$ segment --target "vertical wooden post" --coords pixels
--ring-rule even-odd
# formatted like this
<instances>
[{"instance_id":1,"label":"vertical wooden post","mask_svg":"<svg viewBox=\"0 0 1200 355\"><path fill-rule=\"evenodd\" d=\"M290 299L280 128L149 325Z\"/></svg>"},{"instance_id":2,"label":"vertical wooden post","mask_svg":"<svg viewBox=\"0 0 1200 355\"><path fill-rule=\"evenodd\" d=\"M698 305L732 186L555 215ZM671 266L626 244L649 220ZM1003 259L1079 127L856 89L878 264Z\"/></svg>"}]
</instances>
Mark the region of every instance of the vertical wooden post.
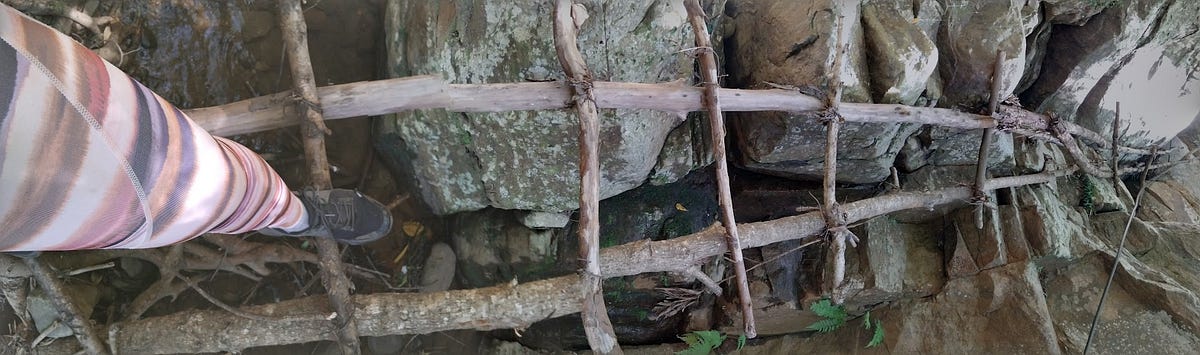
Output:
<instances>
[{"instance_id":1,"label":"vertical wooden post","mask_svg":"<svg viewBox=\"0 0 1200 355\"><path fill-rule=\"evenodd\" d=\"M580 176L580 199L578 240L580 248L580 258L583 264L581 282L582 305L581 316L586 336L592 351L601 354L622 354L603 300L599 260L599 168L598 145L600 124L592 88L592 78L577 44L577 31L587 18L586 9L570 0L556 0L554 11L554 40L556 53L574 93L574 103L580 119L580 158L579 162Z\"/></svg>"},{"instance_id":2,"label":"vertical wooden post","mask_svg":"<svg viewBox=\"0 0 1200 355\"><path fill-rule=\"evenodd\" d=\"M300 0L280 0L280 20L283 37L288 55L296 102L296 112L302 113L301 131L306 159L309 170L311 186L318 190L332 189L324 137L329 131L324 124L310 59L305 24ZM333 322L343 354L360 354L357 326L354 322L354 308L350 296L351 283L346 276L337 243L329 238L312 238L313 243L317 246L322 280L336 313Z\"/></svg>"},{"instance_id":3,"label":"vertical wooden post","mask_svg":"<svg viewBox=\"0 0 1200 355\"><path fill-rule=\"evenodd\" d=\"M717 91L719 87L717 64L707 28L706 15L697 0L686 0L685 7L692 26L700 64L701 75L704 82L704 93L703 102L709 117L713 156L715 165L721 220L724 227L727 247L730 251L734 266L735 277L742 314L744 335L748 338L756 338L756 327L751 296L749 290L747 273L743 257L741 243L733 210L725 142L726 133L723 112L721 108Z\"/></svg>"}]
</instances>

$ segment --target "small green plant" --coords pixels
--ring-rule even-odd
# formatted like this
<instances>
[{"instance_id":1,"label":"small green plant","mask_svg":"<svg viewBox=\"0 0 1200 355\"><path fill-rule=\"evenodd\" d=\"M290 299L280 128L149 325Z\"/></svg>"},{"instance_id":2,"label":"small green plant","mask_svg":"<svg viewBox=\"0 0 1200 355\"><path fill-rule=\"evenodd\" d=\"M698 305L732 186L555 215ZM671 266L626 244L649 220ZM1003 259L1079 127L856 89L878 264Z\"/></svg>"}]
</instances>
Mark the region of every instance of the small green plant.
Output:
<instances>
[{"instance_id":1,"label":"small green plant","mask_svg":"<svg viewBox=\"0 0 1200 355\"><path fill-rule=\"evenodd\" d=\"M813 313L823 318L807 327L806 330L816 331L820 333L828 333L836 330L845 325L848 317L848 315L843 305L836 305L826 298L813 303L810 309ZM881 321L877 319L872 320L869 310L863 317L863 324L865 329L873 331L872 337L866 346L868 348L874 347L882 344L885 334Z\"/></svg>"},{"instance_id":2,"label":"small green plant","mask_svg":"<svg viewBox=\"0 0 1200 355\"><path fill-rule=\"evenodd\" d=\"M678 337L690 347L682 351L674 353L677 355L705 355L710 354L721 345L728 336L721 333L715 330L707 330L705 331L694 331ZM741 350L744 346L746 342L745 334L738 337L737 346L737 350Z\"/></svg>"},{"instance_id":3,"label":"small green plant","mask_svg":"<svg viewBox=\"0 0 1200 355\"><path fill-rule=\"evenodd\" d=\"M1075 178L1079 186L1080 192L1080 206L1089 213L1094 213L1096 207L1095 205L1098 192L1093 180L1083 173L1076 173Z\"/></svg>"}]
</instances>

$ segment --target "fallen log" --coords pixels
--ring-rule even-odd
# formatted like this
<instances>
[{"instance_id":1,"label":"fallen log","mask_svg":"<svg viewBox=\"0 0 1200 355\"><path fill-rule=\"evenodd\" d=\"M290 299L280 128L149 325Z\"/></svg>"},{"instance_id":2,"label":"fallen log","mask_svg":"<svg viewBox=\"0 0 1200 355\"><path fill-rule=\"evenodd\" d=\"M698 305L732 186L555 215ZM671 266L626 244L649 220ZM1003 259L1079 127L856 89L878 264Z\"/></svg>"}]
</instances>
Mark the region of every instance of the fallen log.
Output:
<instances>
[{"instance_id":1,"label":"fallen log","mask_svg":"<svg viewBox=\"0 0 1200 355\"><path fill-rule=\"evenodd\" d=\"M580 277L571 275L551 279L483 288L422 294L408 293L387 293L352 296L356 316L354 320L361 336L377 336L401 334L421 334L454 329L486 330L524 327L537 321L577 313L581 308ZM223 311L195 310L115 324L109 329L110 341L120 353L185 353L235 351L251 347L299 343L336 339L328 322L311 320L314 313L330 314L329 304L324 296L314 296L271 304L241 308L244 312L268 316L277 320L263 320L243 318ZM617 277L650 272L682 272L726 251L723 228L715 226L697 233L663 241L641 241L603 249L600 255L602 276ZM902 192L843 204L842 209L849 224L907 209L928 209L950 203L965 204L973 194L971 185L924 192ZM793 239L812 239L826 228L820 211L763 222L739 224L743 247L750 248ZM1038 174L989 179L983 188L990 190L1050 182L1075 170L1071 169ZM71 354L79 344L71 342L58 342L39 349L41 354Z\"/></svg>"}]
</instances>

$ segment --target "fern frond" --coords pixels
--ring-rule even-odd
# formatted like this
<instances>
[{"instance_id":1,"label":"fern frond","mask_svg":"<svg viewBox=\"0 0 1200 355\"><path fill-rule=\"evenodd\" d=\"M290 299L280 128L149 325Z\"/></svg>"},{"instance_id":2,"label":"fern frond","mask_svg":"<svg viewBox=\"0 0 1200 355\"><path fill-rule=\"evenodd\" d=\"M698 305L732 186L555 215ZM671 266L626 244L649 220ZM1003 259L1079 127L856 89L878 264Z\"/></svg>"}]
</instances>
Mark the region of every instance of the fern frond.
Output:
<instances>
[{"instance_id":1,"label":"fern frond","mask_svg":"<svg viewBox=\"0 0 1200 355\"><path fill-rule=\"evenodd\" d=\"M827 318L818 321L808 326L806 329L809 330L817 331L821 333L826 333L831 332L841 327L844 323L844 319Z\"/></svg>"},{"instance_id":2,"label":"fern frond","mask_svg":"<svg viewBox=\"0 0 1200 355\"><path fill-rule=\"evenodd\" d=\"M847 315L843 306L832 304L830 300L826 298L827 299L822 299L816 302L811 305L811 311L815 314L822 317L832 319L839 319L844 320Z\"/></svg>"},{"instance_id":3,"label":"fern frond","mask_svg":"<svg viewBox=\"0 0 1200 355\"><path fill-rule=\"evenodd\" d=\"M875 326L875 330L871 339L866 346L866 348L871 348L882 344L885 336L885 333L880 320L876 320Z\"/></svg>"}]
</instances>

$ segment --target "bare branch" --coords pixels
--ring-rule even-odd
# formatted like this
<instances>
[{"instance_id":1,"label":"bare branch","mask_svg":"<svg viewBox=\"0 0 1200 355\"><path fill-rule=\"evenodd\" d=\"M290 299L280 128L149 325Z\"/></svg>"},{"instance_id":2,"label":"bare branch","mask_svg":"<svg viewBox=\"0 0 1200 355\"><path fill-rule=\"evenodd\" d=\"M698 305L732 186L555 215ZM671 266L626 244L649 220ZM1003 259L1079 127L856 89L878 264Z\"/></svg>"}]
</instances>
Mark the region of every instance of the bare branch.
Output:
<instances>
[{"instance_id":1,"label":"bare branch","mask_svg":"<svg viewBox=\"0 0 1200 355\"><path fill-rule=\"evenodd\" d=\"M601 284L603 280L599 260L599 177L600 171L598 151L600 124L592 88L592 78L577 44L577 31L587 19L586 8L569 0L556 0L554 11L554 40L557 56L572 87L575 107L580 119L580 132L579 136L580 152L579 164L580 178L580 203L578 241L583 265L581 294L582 298L582 322L589 345L594 352L601 354L622 354L604 303Z\"/></svg>"},{"instance_id":2,"label":"bare branch","mask_svg":"<svg viewBox=\"0 0 1200 355\"><path fill-rule=\"evenodd\" d=\"M293 103L302 116L302 133L305 153L312 186L319 191L332 188L328 160L326 155L324 135L329 133L319 108L320 104L309 54L306 29L300 0L282 0L279 7L281 28L286 46L294 89L298 97ZM323 283L336 312L333 321L338 332L338 341L343 354L360 354L360 349L357 328L354 321L354 310L350 296L352 285L345 274L338 245L332 238L312 238L313 243L317 246Z\"/></svg>"}]
</instances>

